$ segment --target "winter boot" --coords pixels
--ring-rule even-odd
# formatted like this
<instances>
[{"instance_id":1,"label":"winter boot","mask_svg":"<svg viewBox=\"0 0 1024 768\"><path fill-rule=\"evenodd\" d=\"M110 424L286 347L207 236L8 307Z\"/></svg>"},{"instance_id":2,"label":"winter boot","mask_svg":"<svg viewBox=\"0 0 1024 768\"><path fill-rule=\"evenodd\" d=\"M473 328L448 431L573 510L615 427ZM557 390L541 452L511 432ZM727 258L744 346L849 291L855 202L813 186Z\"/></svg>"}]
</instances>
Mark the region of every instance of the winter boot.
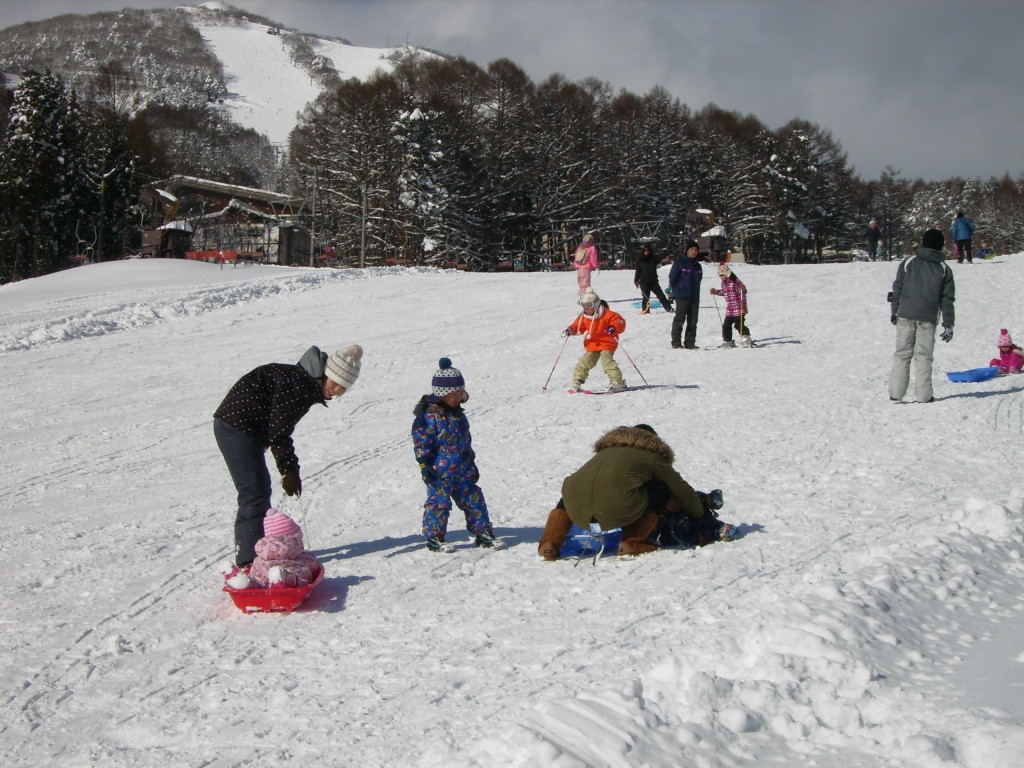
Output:
<instances>
[{"instance_id":1,"label":"winter boot","mask_svg":"<svg viewBox=\"0 0 1024 768\"><path fill-rule=\"evenodd\" d=\"M572 522L563 506L556 506L549 514L538 548L538 555L547 561L553 561L558 559L561 548L572 526Z\"/></svg>"},{"instance_id":2,"label":"winter boot","mask_svg":"<svg viewBox=\"0 0 1024 768\"><path fill-rule=\"evenodd\" d=\"M627 388L624 382L612 382L609 384L608 391L611 392L619 392L623 391Z\"/></svg>"},{"instance_id":3,"label":"winter boot","mask_svg":"<svg viewBox=\"0 0 1024 768\"><path fill-rule=\"evenodd\" d=\"M505 544L501 539L497 537L489 529L476 534L475 541L475 545L478 547L500 550L505 548Z\"/></svg>"},{"instance_id":4,"label":"winter boot","mask_svg":"<svg viewBox=\"0 0 1024 768\"><path fill-rule=\"evenodd\" d=\"M618 555L633 556L652 552L657 550L658 546L649 541L649 536L656 530L658 523L658 516L654 511L648 510L638 519L623 528Z\"/></svg>"},{"instance_id":5,"label":"winter boot","mask_svg":"<svg viewBox=\"0 0 1024 768\"><path fill-rule=\"evenodd\" d=\"M443 534L443 535L426 537L426 546L431 551L445 553L453 553L455 550L454 546L445 542Z\"/></svg>"},{"instance_id":6,"label":"winter boot","mask_svg":"<svg viewBox=\"0 0 1024 768\"><path fill-rule=\"evenodd\" d=\"M720 348L733 348L737 345L731 340L726 340L721 343Z\"/></svg>"}]
</instances>

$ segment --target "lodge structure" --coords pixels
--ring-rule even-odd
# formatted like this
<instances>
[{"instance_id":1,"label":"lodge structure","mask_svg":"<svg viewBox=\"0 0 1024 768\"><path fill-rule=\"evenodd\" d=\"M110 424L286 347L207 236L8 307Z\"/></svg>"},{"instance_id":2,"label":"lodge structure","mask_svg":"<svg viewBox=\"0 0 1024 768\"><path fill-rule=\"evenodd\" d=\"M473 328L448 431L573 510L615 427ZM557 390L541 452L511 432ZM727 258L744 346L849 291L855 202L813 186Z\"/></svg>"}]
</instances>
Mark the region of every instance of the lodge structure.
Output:
<instances>
[{"instance_id":1,"label":"lodge structure","mask_svg":"<svg viewBox=\"0 0 1024 768\"><path fill-rule=\"evenodd\" d=\"M244 260L275 264L304 266L310 264L310 232L301 222L305 199L264 190L178 175L144 188L140 195L139 208L142 221L142 257L187 258L209 261L233 261Z\"/></svg>"}]
</instances>

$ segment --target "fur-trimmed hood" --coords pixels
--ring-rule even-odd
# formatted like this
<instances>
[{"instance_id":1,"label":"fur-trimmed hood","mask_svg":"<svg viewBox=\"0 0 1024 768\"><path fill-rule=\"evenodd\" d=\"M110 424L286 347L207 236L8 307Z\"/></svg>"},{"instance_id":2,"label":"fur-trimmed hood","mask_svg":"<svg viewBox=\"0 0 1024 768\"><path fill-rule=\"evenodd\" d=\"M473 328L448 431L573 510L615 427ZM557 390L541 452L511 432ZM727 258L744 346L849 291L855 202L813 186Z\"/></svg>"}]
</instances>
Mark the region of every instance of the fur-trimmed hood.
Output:
<instances>
[{"instance_id":1,"label":"fur-trimmed hood","mask_svg":"<svg viewBox=\"0 0 1024 768\"><path fill-rule=\"evenodd\" d=\"M674 461L674 452L670 446L655 434L645 429L625 426L621 426L613 429L601 436L594 444L594 450L595 454L607 448L614 447L632 447L650 451L662 455L671 465Z\"/></svg>"}]
</instances>

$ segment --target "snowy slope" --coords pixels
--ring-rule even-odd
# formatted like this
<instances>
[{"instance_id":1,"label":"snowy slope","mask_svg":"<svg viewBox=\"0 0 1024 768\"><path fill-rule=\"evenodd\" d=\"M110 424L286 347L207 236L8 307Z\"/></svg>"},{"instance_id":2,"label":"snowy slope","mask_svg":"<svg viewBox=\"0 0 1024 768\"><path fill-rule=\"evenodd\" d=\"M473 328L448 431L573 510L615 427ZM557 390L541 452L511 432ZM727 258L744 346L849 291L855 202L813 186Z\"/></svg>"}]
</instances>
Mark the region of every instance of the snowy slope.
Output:
<instances>
[{"instance_id":1,"label":"snowy slope","mask_svg":"<svg viewBox=\"0 0 1024 768\"><path fill-rule=\"evenodd\" d=\"M197 27L213 52L222 62L228 82L229 92L224 105L235 122L265 134L274 143L285 143L303 108L319 94L319 85L291 60L282 35L267 34L268 27L259 23L244 22L239 24L223 25L196 22ZM391 64L386 58L389 50L351 46L336 42L323 40L315 42L318 53L330 59L341 77L366 79L378 69L390 70Z\"/></svg>"},{"instance_id":2,"label":"snowy slope","mask_svg":"<svg viewBox=\"0 0 1024 768\"><path fill-rule=\"evenodd\" d=\"M1024 292L1024 253L957 269L957 338L936 350L936 403L892 405L884 390L894 337L884 300L894 263L735 268L750 289L751 321L760 349L686 352L668 348L668 314L635 315L631 271L598 273L594 286L629 323L618 358L629 383L652 387L608 398L564 394L580 341L558 336L575 314L573 274L473 274L425 270L331 271L147 261L100 264L0 288L3 606L0 630L0 763L6 766L579 766L971 766L1024 766L1024 376L953 385L941 372L985 365L1002 326L1024 337L1024 308L990 301ZM327 575L303 609L291 615L243 615L220 590L217 562L230 556L234 493L212 437L211 414L234 380L257 364L296 360L310 343L331 350L356 341L367 350L358 385L328 408L311 410L294 434L306 488L301 502L278 500L301 524ZM597 563L539 562L535 544L563 477L588 458L593 441L610 426L647 421L676 449L678 468L697 488L724 488L723 520L741 525L744 536L734 543ZM418 532L423 492L409 440L412 410L443 354L462 369L472 396L467 407L492 519L510 547L501 553L472 549L455 513L450 528L455 555L425 552ZM710 296L701 308L700 343L718 341L717 310ZM558 358L549 392L540 388Z\"/></svg>"}]
</instances>

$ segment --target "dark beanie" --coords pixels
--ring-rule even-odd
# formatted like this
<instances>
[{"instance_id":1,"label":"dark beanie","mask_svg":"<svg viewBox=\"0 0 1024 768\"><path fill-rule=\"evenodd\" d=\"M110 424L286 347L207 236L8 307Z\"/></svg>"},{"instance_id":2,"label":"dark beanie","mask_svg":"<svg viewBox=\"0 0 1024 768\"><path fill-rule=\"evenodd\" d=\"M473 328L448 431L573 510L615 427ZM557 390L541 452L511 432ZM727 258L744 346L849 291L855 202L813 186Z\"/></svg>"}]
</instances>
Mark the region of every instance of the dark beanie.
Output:
<instances>
[{"instance_id":1,"label":"dark beanie","mask_svg":"<svg viewBox=\"0 0 1024 768\"><path fill-rule=\"evenodd\" d=\"M942 231L932 228L925 231L922 237L922 243L923 247L932 249L937 251L941 251L944 245L944 237Z\"/></svg>"}]
</instances>

